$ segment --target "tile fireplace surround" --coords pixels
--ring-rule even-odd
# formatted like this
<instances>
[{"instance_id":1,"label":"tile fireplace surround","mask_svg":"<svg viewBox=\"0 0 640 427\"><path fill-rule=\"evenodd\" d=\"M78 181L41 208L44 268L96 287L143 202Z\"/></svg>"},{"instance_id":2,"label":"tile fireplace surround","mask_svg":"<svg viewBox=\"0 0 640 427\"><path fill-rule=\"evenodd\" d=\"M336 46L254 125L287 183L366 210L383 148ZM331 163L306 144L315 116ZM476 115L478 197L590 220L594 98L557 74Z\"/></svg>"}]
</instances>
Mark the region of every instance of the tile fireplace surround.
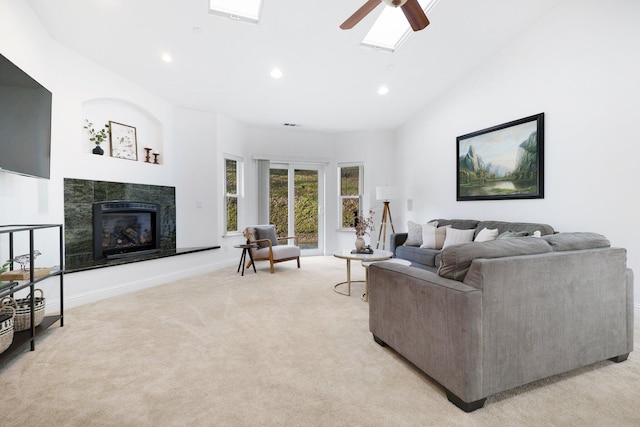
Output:
<instances>
[{"instance_id":1,"label":"tile fireplace surround","mask_svg":"<svg viewBox=\"0 0 640 427\"><path fill-rule=\"evenodd\" d=\"M143 202L158 203L161 207L161 237L160 242L161 252L150 258L155 258L176 254L176 219L175 187L88 180L65 178L64 183L65 245L65 272L69 272L105 266L118 263L139 261L150 257L136 257L118 261L93 261L93 202L113 200L127 200Z\"/></svg>"}]
</instances>

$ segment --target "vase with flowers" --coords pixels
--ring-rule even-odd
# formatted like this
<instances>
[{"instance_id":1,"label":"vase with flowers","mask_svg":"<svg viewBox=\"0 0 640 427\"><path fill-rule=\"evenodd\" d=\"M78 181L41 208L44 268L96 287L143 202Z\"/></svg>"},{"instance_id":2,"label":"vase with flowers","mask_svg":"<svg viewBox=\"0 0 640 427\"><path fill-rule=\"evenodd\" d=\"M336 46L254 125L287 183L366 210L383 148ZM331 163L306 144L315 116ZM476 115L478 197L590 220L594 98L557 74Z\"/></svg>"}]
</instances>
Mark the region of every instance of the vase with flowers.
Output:
<instances>
[{"instance_id":1,"label":"vase with flowers","mask_svg":"<svg viewBox=\"0 0 640 427\"><path fill-rule=\"evenodd\" d=\"M86 123L84 127L88 131L89 135L89 140L97 145L92 149L93 154L102 155L104 154L104 150L99 146L102 142L106 141L109 136L110 132L110 128L109 123L105 124L103 129L98 130L94 129L94 125L87 119L85 119Z\"/></svg>"},{"instance_id":2,"label":"vase with flowers","mask_svg":"<svg viewBox=\"0 0 640 427\"><path fill-rule=\"evenodd\" d=\"M355 217L354 226L356 236L356 240L355 244L357 252L364 252L366 243L363 236L370 234L370 232L374 230L374 211L370 209L367 217L361 214Z\"/></svg>"}]
</instances>

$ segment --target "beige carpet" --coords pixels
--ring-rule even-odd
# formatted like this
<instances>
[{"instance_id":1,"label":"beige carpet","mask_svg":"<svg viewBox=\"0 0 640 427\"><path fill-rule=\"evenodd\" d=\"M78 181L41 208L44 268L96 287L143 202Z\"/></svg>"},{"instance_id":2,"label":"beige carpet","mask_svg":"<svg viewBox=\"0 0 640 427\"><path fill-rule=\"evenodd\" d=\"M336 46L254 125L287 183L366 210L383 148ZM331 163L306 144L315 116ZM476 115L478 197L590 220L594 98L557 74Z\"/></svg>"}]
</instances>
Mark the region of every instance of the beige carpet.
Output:
<instances>
[{"instance_id":1,"label":"beige carpet","mask_svg":"<svg viewBox=\"0 0 640 427\"><path fill-rule=\"evenodd\" d=\"M0 426L453 426L583 425L596 426L640 426L640 352L636 349L625 363L603 362L587 368L490 397L484 408L467 415L448 402L442 389L394 353L375 344L368 330L368 305L358 297L363 285L355 285L351 298L334 293L333 284L346 279L345 261L330 257L303 258L300 271L293 262L278 264L274 275L269 274L267 263L259 263L257 275L251 269L243 278L232 268L69 310L64 328L53 327L38 343L36 351L22 353L0 369L3 399L0 405ZM354 278L363 278L363 267L354 262ZM635 341L639 343L639 326L636 320Z\"/></svg>"}]
</instances>

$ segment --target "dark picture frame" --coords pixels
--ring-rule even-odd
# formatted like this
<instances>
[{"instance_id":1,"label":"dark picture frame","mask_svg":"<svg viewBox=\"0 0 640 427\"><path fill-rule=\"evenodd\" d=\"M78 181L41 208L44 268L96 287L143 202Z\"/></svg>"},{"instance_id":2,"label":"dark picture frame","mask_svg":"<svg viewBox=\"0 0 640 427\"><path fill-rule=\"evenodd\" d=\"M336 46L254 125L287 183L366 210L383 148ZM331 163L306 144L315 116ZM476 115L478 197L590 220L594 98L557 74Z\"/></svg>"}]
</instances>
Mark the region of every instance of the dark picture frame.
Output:
<instances>
[{"instance_id":1,"label":"dark picture frame","mask_svg":"<svg viewBox=\"0 0 640 427\"><path fill-rule=\"evenodd\" d=\"M456 164L457 201L489 200L528 199L544 198L544 112L457 137Z\"/></svg>"},{"instance_id":2,"label":"dark picture frame","mask_svg":"<svg viewBox=\"0 0 640 427\"><path fill-rule=\"evenodd\" d=\"M111 154L112 157L138 161L136 127L112 121L109 121Z\"/></svg>"}]
</instances>

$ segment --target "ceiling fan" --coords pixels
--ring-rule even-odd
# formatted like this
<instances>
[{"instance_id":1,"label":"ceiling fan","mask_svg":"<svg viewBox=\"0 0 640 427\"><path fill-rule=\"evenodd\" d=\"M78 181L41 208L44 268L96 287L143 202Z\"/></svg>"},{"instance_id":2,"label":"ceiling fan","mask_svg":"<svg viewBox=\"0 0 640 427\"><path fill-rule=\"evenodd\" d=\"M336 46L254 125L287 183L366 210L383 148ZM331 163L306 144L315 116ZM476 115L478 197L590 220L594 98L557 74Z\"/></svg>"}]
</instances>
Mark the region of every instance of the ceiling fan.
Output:
<instances>
[{"instance_id":1,"label":"ceiling fan","mask_svg":"<svg viewBox=\"0 0 640 427\"><path fill-rule=\"evenodd\" d=\"M401 7L404 14L414 31L418 31L424 29L429 23L429 21L423 10L417 0L369 0L344 22L340 26L341 29L351 29L366 16L376 8L379 4L383 2L392 7Z\"/></svg>"}]
</instances>

